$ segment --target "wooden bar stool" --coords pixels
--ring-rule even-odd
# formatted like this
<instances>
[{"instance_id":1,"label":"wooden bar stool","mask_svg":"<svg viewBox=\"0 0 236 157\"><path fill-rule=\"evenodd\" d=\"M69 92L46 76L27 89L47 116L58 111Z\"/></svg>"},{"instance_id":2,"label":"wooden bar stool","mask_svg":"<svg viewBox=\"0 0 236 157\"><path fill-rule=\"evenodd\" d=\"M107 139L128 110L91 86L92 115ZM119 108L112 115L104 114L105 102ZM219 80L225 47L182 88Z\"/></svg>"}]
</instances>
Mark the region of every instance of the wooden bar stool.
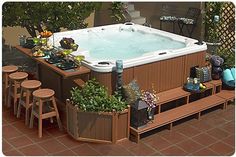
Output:
<instances>
[{"instance_id":1,"label":"wooden bar stool","mask_svg":"<svg viewBox=\"0 0 236 157\"><path fill-rule=\"evenodd\" d=\"M12 106L11 105L11 97L13 97L14 101L14 115L16 115L17 111L17 101L20 97L20 93L19 91L21 82L23 82L23 81L28 79L28 74L25 72L16 72L9 75L9 82L10 82L8 90L8 107ZM12 90L13 87L13 92Z\"/></svg>"},{"instance_id":2,"label":"wooden bar stool","mask_svg":"<svg viewBox=\"0 0 236 157\"><path fill-rule=\"evenodd\" d=\"M25 116L25 124L28 125L29 119L29 109L31 108L32 104L32 100L30 100L33 90L34 91L40 88L41 86L41 82L37 80L26 80L21 83L21 89L19 102L18 107L17 114L17 118L21 117L20 116L21 110L21 106L25 107L26 111ZM25 97L24 98L24 93L26 93ZM22 99L25 98L25 101Z\"/></svg>"},{"instance_id":3,"label":"wooden bar stool","mask_svg":"<svg viewBox=\"0 0 236 157\"><path fill-rule=\"evenodd\" d=\"M7 96L9 84L9 75L12 73L16 72L18 69L18 67L13 65L9 65L7 66L3 66L2 68L3 76L4 88L3 86L4 101L4 105L7 105Z\"/></svg>"},{"instance_id":4,"label":"wooden bar stool","mask_svg":"<svg viewBox=\"0 0 236 157\"><path fill-rule=\"evenodd\" d=\"M42 136L42 120L48 118L56 117L57 118L57 122L60 130L62 130L62 127L58 111L54 96L55 92L53 90L49 89L38 89L33 92L33 102L31 115L30 122L30 128L34 127L33 126L34 117L35 115L38 119L39 137L40 139ZM52 107L50 104L49 106L49 102L52 102ZM45 104L46 102L47 104Z\"/></svg>"}]
</instances>

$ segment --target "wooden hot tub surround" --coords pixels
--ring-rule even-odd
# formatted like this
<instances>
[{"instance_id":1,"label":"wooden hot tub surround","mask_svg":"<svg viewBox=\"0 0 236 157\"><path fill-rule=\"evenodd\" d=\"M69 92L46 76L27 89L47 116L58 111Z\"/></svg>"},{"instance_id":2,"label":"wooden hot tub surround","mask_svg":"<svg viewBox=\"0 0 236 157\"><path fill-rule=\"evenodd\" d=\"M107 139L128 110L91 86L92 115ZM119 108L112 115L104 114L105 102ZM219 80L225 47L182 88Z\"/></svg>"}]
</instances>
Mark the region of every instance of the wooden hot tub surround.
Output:
<instances>
[{"instance_id":1,"label":"wooden hot tub surround","mask_svg":"<svg viewBox=\"0 0 236 157\"><path fill-rule=\"evenodd\" d=\"M205 65L205 59L206 51L201 51L203 52L198 52L169 59L159 61L129 68L124 69L123 76L123 84L127 84L134 79L136 79L142 90L148 90L152 89L152 83L155 89L158 93L164 91L182 86L185 82L190 73L190 68L196 66L201 67ZM116 73L114 72L102 73L91 70L91 77L95 77L98 81L107 87L110 93L115 90L116 77Z\"/></svg>"},{"instance_id":2,"label":"wooden hot tub surround","mask_svg":"<svg viewBox=\"0 0 236 157\"><path fill-rule=\"evenodd\" d=\"M154 62L142 65L124 69L123 76L123 84L127 84L134 79L136 79L142 90L148 90L152 88L154 84L154 88L158 93L164 91L182 86L186 82L186 78L189 76L191 67L197 66L201 67L205 65L205 59L206 51L203 51L194 53L173 58ZM55 91L57 99L58 99L65 103L66 99L70 98L70 93L71 87L78 86L78 84L81 84L91 78L96 78L101 84L105 85L108 89L109 93L111 93L115 90L116 80L116 72L108 72L104 73L93 71L83 66L72 71L64 71L60 69L55 66L48 63L42 58L36 58L32 57L31 50L20 46L15 46L19 51L34 59L37 63L38 68L38 78L42 83L43 87L51 88Z\"/></svg>"}]
</instances>

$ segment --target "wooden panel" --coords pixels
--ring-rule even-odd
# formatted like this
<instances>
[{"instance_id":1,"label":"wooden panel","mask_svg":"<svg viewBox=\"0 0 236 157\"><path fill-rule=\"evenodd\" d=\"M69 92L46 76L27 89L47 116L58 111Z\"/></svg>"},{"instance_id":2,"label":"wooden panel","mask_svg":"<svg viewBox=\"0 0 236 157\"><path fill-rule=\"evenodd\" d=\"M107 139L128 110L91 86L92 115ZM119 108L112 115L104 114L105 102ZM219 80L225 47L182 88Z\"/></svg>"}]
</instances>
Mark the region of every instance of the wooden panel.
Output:
<instances>
[{"instance_id":1,"label":"wooden panel","mask_svg":"<svg viewBox=\"0 0 236 157\"><path fill-rule=\"evenodd\" d=\"M192 54L186 55L186 58L185 65L186 63L185 67L185 71L184 80L185 82L186 78L190 76L190 68L196 66L197 66L201 67L205 65L205 61L206 51L202 51L204 52L200 52Z\"/></svg>"},{"instance_id":2,"label":"wooden panel","mask_svg":"<svg viewBox=\"0 0 236 157\"><path fill-rule=\"evenodd\" d=\"M111 133L112 116L110 115L100 115L91 113L79 112L78 114L78 118L79 134L80 138L97 139L102 140L111 141L111 137L112 137Z\"/></svg>"},{"instance_id":3,"label":"wooden panel","mask_svg":"<svg viewBox=\"0 0 236 157\"><path fill-rule=\"evenodd\" d=\"M127 132L128 123L127 118L128 120L128 115L129 114L126 113L118 115L118 125L117 129L120 131L117 131L117 140L123 139L128 137Z\"/></svg>"},{"instance_id":4,"label":"wooden panel","mask_svg":"<svg viewBox=\"0 0 236 157\"><path fill-rule=\"evenodd\" d=\"M132 67L133 68L124 69L123 76L123 84L127 84L131 82L133 80L134 76L134 68Z\"/></svg>"},{"instance_id":5,"label":"wooden panel","mask_svg":"<svg viewBox=\"0 0 236 157\"><path fill-rule=\"evenodd\" d=\"M73 77L67 78L62 78L62 85L61 89L62 88L61 90L62 94L62 98L61 98L63 102L64 102L71 97L71 93L70 92L72 88L73 87L77 87L81 88L80 87L74 80L76 79L80 79L79 78L85 82L89 79L89 78L88 74L80 74L82 75L78 75L75 79L74 77L72 78Z\"/></svg>"},{"instance_id":6,"label":"wooden panel","mask_svg":"<svg viewBox=\"0 0 236 157\"><path fill-rule=\"evenodd\" d=\"M150 64L146 64L144 65L139 66L135 67L134 68L134 79L136 79L139 85L142 90L148 90L150 89L150 85L148 84L151 84L149 78L149 74L151 71L150 67L151 68Z\"/></svg>"},{"instance_id":7,"label":"wooden panel","mask_svg":"<svg viewBox=\"0 0 236 157\"><path fill-rule=\"evenodd\" d=\"M113 74L114 73L108 72L110 73L101 73L93 71L91 73L91 78L96 78L97 81L103 85L108 88L108 92L111 94L113 90L114 92L115 88L114 84L111 83L114 82L115 84L115 79L114 81L115 78Z\"/></svg>"},{"instance_id":8,"label":"wooden panel","mask_svg":"<svg viewBox=\"0 0 236 157\"><path fill-rule=\"evenodd\" d=\"M142 90L152 90L152 84L154 88L157 92L161 92L163 91L181 86L185 83L186 78L188 77L190 72L190 68L197 65L202 66L204 66L205 62L205 51L203 52L198 52L196 53L174 58L169 59L147 64L138 66L124 70L123 77L124 84L128 84L131 80L136 79L139 85ZM108 87L109 93L111 93L115 90L116 80L116 76L115 72L111 73L101 73L92 71L91 73L91 77L95 77L99 82L107 87Z\"/></svg>"},{"instance_id":9,"label":"wooden panel","mask_svg":"<svg viewBox=\"0 0 236 157\"><path fill-rule=\"evenodd\" d=\"M49 88L54 90L55 91L55 95L57 99L62 100L61 85L61 78L62 80L61 76L56 73L50 69L49 69L45 66L40 64L39 69L39 73L41 74L40 76L40 80L42 83L42 87L45 88Z\"/></svg>"}]
</instances>

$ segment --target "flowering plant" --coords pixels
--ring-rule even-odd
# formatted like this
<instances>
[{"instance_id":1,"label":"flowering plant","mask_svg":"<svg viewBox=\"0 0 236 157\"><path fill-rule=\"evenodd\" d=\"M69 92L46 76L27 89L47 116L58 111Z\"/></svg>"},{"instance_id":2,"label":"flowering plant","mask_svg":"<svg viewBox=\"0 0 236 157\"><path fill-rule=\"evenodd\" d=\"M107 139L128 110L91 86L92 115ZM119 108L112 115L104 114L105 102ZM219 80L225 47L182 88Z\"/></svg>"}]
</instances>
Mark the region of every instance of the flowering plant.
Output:
<instances>
[{"instance_id":1,"label":"flowering plant","mask_svg":"<svg viewBox=\"0 0 236 157\"><path fill-rule=\"evenodd\" d=\"M149 105L149 108L153 108L157 106L157 102L159 99L156 95L156 91L152 89L152 92L146 91L142 91L141 96L140 98L144 101Z\"/></svg>"}]
</instances>

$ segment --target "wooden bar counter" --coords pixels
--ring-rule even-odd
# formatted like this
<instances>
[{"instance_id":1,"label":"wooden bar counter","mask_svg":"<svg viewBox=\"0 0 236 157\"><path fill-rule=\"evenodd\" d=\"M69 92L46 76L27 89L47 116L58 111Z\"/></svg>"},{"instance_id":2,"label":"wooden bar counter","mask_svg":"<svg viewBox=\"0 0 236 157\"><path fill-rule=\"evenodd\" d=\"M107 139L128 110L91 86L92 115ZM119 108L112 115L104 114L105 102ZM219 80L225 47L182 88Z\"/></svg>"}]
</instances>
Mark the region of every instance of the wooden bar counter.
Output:
<instances>
[{"instance_id":1,"label":"wooden bar counter","mask_svg":"<svg viewBox=\"0 0 236 157\"><path fill-rule=\"evenodd\" d=\"M32 56L32 54L31 49L24 48L20 46L15 46L16 49L20 52L26 55L36 61L38 78L42 83L42 87L45 87L53 89L55 91L55 95L58 100L65 105L66 99L70 98L70 91L72 87L76 87L80 84L78 82L82 83L88 80L90 76L90 69L87 68L83 66L77 68L69 71L65 71L58 68L55 65L47 63L44 58L38 57L40 58L36 58Z\"/></svg>"}]
</instances>

